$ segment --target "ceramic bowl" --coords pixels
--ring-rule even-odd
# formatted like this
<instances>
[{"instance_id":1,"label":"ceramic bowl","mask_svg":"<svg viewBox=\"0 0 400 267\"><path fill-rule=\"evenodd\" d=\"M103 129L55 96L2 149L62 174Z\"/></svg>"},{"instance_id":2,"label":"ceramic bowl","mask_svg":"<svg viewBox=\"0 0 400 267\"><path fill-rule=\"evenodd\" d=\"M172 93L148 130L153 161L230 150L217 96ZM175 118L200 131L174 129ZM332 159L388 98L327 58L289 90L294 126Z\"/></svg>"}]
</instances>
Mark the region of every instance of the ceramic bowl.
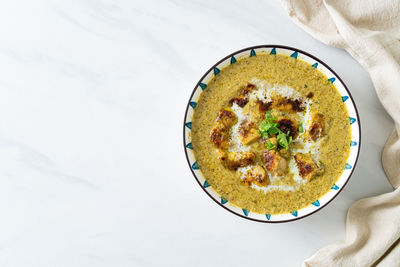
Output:
<instances>
[{"instance_id":1,"label":"ceramic bowl","mask_svg":"<svg viewBox=\"0 0 400 267\"><path fill-rule=\"evenodd\" d=\"M183 133L184 148L188 164L197 182L207 195L219 205L228 211L243 218L256 221L269 223L293 221L305 217L314 213L321 209L333 200L345 186L352 174L358 158L360 147L361 131L359 116L353 99L348 89L340 77L324 62L308 53L298 49L290 47L278 45L261 45L243 49L233 53L223 58L214 65L203 75L194 88L188 102L184 118ZM285 214L263 214L255 213L233 205L214 191L212 185L206 180L198 166L194 153L190 137L190 132L192 128L191 120L196 109L197 102L202 92L207 89L207 84L224 68L240 59L266 53L269 54L283 54L306 62L326 75L330 82L334 84L341 95L349 113L349 123L351 126L351 133L350 154L344 170L342 174L336 183L332 184L331 189L319 199L311 203L307 207Z\"/></svg>"}]
</instances>

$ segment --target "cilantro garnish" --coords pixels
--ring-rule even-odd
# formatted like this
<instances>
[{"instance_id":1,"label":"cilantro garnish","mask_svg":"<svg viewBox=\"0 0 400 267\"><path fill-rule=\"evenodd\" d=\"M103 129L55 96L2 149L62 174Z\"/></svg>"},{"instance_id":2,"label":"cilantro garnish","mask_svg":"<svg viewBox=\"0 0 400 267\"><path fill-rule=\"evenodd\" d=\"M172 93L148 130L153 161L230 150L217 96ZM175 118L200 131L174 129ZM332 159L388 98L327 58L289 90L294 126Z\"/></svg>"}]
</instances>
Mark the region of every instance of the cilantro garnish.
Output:
<instances>
[{"instance_id":1,"label":"cilantro garnish","mask_svg":"<svg viewBox=\"0 0 400 267\"><path fill-rule=\"evenodd\" d=\"M268 111L266 113L266 121L271 122L271 123L275 121L276 121L276 117L272 117L272 110Z\"/></svg>"},{"instance_id":2,"label":"cilantro garnish","mask_svg":"<svg viewBox=\"0 0 400 267\"><path fill-rule=\"evenodd\" d=\"M271 116L271 111L268 111L266 114L266 118L259 126L259 131L260 135L264 138L268 138L269 135L276 134L280 131L278 127L280 126L278 125L280 124L276 123L275 124L276 118Z\"/></svg>"},{"instance_id":3,"label":"cilantro garnish","mask_svg":"<svg viewBox=\"0 0 400 267\"><path fill-rule=\"evenodd\" d=\"M277 134L277 136L278 144L282 147L288 150L289 146L289 145L292 141L292 136L289 135L290 131L286 134L281 131L278 127L279 127L279 123L276 123L276 118L271 116L271 112L273 111L267 111L265 120L260 123L259 128L259 132L262 137L266 139L271 135ZM266 147L269 150L273 149L276 147L269 141L271 140L267 140Z\"/></svg>"},{"instance_id":4,"label":"cilantro garnish","mask_svg":"<svg viewBox=\"0 0 400 267\"><path fill-rule=\"evenodd\" d=\"M290 148L289 147L289 143L286 137L288 137L284 133L280 131L277 136L277 138L279 145L286 149Z\"/></svg>"}]
</instances>

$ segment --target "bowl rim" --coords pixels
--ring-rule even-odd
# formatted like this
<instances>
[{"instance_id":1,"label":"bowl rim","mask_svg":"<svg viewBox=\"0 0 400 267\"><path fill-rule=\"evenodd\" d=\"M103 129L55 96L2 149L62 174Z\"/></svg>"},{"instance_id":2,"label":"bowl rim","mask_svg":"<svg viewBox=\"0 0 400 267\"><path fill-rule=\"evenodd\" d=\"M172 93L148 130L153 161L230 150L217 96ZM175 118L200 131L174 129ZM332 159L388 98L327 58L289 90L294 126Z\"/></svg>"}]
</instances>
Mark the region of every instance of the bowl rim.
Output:
<instances>
[{"instance_id":1,"label":"bowl rim","mask_svg":"<svg viewBox=\"0 0 400 267\"><path fill-rule=\"evenodd\" d=\"M341 192L348 182L352 176L359 159L361 144L362 135L361 130L361 126L359 113L355 102L347 86L336 72L323 61L307 52L290 46L270 44L260 45L252 46L238 50L226 56L220 60L207 70L204 74L199 80L196 84L190 95L189 99L187 103L185 112L183 120L183 147L188 165L192 173L193 177L202 189L213 201L226 210L235 215L244 218L248 220L265 223L281 223L290 222L305 218L319 211L325 207L335 199ZM348 94L353 104L355 111L356 112L359 136L357 153L356 158L351 171L349 175L344 183L335 195L324 204L319 207L315 210L302 216L286 220L274 221L262 220L249 217L243 215L235 212L230 209L222 204L213 197L202 185L196 175L194 171L191 167L191 165L186 147L185 125L190 103L194 95L200 84L207 75L209 73L216 67L221 63L231 57L242 52L249 51L253 49L258 49L261 48L278 48L291 50L305 55L315 60L320 63L330 71L334 74L334 75L341 83Z\"/></svg>"}]
</instances>

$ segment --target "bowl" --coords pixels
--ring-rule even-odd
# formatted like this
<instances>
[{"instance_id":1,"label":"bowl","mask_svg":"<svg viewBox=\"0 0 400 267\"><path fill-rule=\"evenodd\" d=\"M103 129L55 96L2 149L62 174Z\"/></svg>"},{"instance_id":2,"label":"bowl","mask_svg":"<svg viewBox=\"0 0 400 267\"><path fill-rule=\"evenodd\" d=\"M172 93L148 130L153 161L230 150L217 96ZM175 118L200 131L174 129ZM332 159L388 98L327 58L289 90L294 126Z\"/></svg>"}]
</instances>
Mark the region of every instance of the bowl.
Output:
<instances>
[{"instance_id":1,"label":"bowl","mask_svg":"<svg viewBox=\"0 0 400 267\"><path fill-rule=\"evenodd\" d=\"M188 164L195 179L204 192L221 207L230 212L243 218L255 221L269 223L287 222L297 220L310 215L320 210L333 200L343 189L349 180L353 172L357 162L360 150L361 132L360 122L358 112L353 99L348 89L340 77L326 64L316 57L304 51L291 47L279 45L260 45L242 49L231 54L225 57L212 66L198 81L191 94L185 111L183 129L183 139L184 149ZM349 123L351 126L351 132L350 153L344 170L336 183L332 184L331 189L319 199L305 207L285 214L263 214L255 213L237 206L233 205L214 191L211 184L204 177L198 165L193 151L193 147L191 141L192 117L196 109L197 102L202 92L207 89L207 84L224 68L240 59L255 56L260 53L275 54L280 54L287 55L306 62L326 75L331 83L335 85L341 96L343 101L347 108L349 113Z\"/></svg>"}]
</instances>

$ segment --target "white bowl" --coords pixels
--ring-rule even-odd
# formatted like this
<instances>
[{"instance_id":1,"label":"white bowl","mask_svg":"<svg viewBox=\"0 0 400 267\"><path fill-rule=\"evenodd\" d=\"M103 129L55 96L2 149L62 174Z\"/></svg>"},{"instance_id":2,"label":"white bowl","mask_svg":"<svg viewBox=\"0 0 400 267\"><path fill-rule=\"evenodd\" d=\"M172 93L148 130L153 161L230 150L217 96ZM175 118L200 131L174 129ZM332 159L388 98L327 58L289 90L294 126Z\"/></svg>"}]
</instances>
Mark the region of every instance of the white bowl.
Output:
<instances>
[{"instance_id":1,"label":"white bowl","mask_svg":"<svg viewBox=\"0 0 400 267\"><path fill-rule=\"evenodd\" d=\"M271 223L276 222L284 222L293 221L310 215L321 209L336 197L346 184L353 173L358 157L360 149L361 131L359 116L353 99L349 91L344 83L338 75L326 64L322 61L306 52L290 47L278 45L260 45L246 48L233 53L225 57L209 69L201 78L194 88L187 105L184 119L183 132L184 148L188 163L195 179L208 196L225 209L241 217L255 221ZM319 199L304 208L285 214L264 214L254 213L230 204L230 202L223 198L213 190L211 185L206 180L198 166L194 155L190 137L191 125L192 118L200 95L206 88L209 81L219 74L220 70L240 59L257 55L258 53L279 54L288 55L292 57L300 59L308 63L326 75L332 83L334 83L341 96L349 112L349 122L351 125L351 133L350 154L344 170L342 174L336 183L332 185L331 189Z\"/></svg>"}]
</instances>

